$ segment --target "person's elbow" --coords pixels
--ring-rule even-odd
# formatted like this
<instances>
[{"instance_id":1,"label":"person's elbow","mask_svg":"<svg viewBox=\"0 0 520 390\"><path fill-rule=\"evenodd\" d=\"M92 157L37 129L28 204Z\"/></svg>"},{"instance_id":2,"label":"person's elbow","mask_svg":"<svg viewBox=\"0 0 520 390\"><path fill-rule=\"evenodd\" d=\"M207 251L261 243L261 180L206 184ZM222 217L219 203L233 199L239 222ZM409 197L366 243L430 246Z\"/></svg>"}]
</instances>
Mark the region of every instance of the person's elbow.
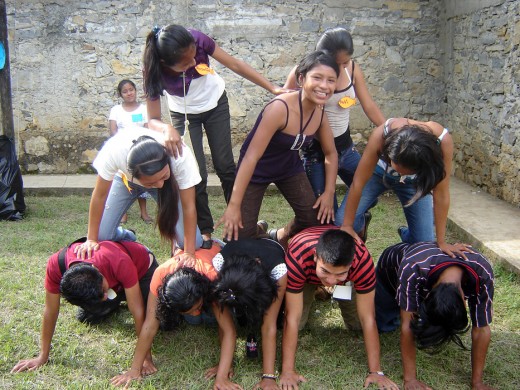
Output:
<instances>
[{"instance_id":1,"label":"person's elbow","mask_svg":"<svg viewBox=\"0 0 520 390\"><path fill-rule=\"evenodd\" d=\"M276 337L277 331L276 322L269 322L264 320L261 331L262 331L262 336L265 338L271 338Z\"/></svg>"},{"instance_id":2,"label":"person's elbow","mask_svg":"<svg viewBox=\"0 0 520 390\"><path fill-rule=\"evenodd\" d=\"M472 336L475 338L481 338L479 337L486 338L490 338L491 336L491 329L489 325L488 325L481 327L473 326L472 329Z\"/></svg>"}]
</instances>

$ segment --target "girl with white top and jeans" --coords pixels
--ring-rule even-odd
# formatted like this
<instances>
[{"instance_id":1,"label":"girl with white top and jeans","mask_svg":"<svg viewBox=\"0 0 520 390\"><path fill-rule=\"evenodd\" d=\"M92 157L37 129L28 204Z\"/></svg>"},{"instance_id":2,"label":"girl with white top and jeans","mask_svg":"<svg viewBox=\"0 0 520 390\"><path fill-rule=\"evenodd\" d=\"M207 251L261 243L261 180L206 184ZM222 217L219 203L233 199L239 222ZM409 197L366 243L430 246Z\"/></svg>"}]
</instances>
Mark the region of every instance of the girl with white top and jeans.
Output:
<instances>
[{"instance_id":1,"label":"girl with white top and jeans","mask_svg":"<svg viewBox=\"0 0 520 390\"><path fill-rule=\"evenodd\" d=\"M147 191L158 201L157 223L161 236L166 239L172 241L172 253L177 248L184 248L184 257L193 257L196 249L202 245L202 237L196 225L195 186L201 181L195 158L187 146L183 144L183 155L176 158L170 157L163 146L164 138L159 132L137 127L120 132L108 140L99 152L93 164L98 173L90 204L87 241L75 249L80 258L90 257L93 251L99 247L98 242L103 240L122 241L136 241L135 233L118 226L120 219L138 196Z\"/></svg>"}]
</instances>

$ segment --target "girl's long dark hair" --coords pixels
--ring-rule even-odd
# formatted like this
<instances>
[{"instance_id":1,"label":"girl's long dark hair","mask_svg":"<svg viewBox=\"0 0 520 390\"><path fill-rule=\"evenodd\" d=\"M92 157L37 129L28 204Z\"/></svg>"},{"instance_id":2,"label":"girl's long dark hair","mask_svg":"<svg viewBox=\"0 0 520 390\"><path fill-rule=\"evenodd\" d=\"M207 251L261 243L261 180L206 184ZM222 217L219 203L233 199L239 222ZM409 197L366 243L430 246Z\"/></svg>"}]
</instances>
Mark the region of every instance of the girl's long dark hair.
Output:
<instances>
[{"instance_id":1,"label":"girl's long dark hair","mask_svg":"<svg viewBox=\"0 0 520 390\"><path fill-rule=\"evenodd\" d=\"M210 280L205 276L196 271L192 268L186 267L182 267L171 274L167 275L158 290L158 303L156 313L156 318L160 321L162 330L171 330L178 326L181 322L182 317L181 313L188 312L201 298L203 301L203 309L207 310L209 292L210 290Z\"/></svg>"},{"instance_id":2,"label":"girl's long dark hair","mask_svg":"<svg viewBox=\"0 0 520 390\"><path fill-rule=\"evenodd\" d=\"M225 306L235 309L236 315L246 319L248 324L260 324L266 311L277 297L278 286L276 281L271 277L269 271L263 267L257 260L246 254L234 254L224 259L224 263L217 279L213 283L212 290L212 295L221 308Z\"/></svg>"},{"instance_id":3,"label":"girl's long dark hair","mask_svg":"<svg viewBox=\"0 0 520 390\"><path fill-rule=\"evenodd\" d=\"M146 98L155 98L163 94L163 82L161 72L162 65L169 66L173 66L179 61L186 50L195 43L193 36L183 27L179 25L171 24L160 28L156 26L147 36L146 41L143 58L144 88Z\"/></svg>"},{"instance_id":4,"label":"girl's long dark hair","mask_svg":"<svg viewBox=\"0 0 520 390\"><path fill-rule=\"evenodd\" d=\"M391 161L413 171L416 175L415 185L416 189L416 193L408 202L405 207L409 206L419 199L432 191L439 182L443 180L446 174L442 150L438 138L430 131L426 128L416 125L405 125L400 128L391 131L385 139L383 147L383 158L389 165Z\"/></svg>"},{"instance_id":5,"label":"girl's long dark hair","mask_svg":"<svg viewBox=\"0 0 520 390\"><path fill-rule=\"evenodd\" d=\"M171 165L171 159L163 145L162 145L150 136L141 136L136 140L131 148L127 157L127 164L129 173L134 177L138 179L144 176L151 176L162 170L167 165L170 170L170 175L169 179L165 181L163 187L158 189L158 197L157 226L162 237L167 240L173 240L176 236L176 226L179 216L178 206L179 198L179 191L177 183L175 179Z\"/></svg>"},{"instance_id":6,"label":"girl's long dark hair","mask_svg":"<svg viewBox=\"0 0 520 390\"><path fill-rule=\"evenodd\" d=\"M417 314L415 314L410 325L416 341L418 348L425 350L431 354L439 353L445 345L451 341L463 349L467 349L464 345L459 335L467 332L470 326L464 301L457 286L452 283L441 283L437 287L433 288L425 300L421 303Z\"/></svg>"},{"instance_id":7,"label":"girl's long dark hair","mask_svg":"<svg viewBox=\"0 0 520 390\"><path fill-rule=\"evenodd\" d=\"M345 51L348 55L352 56L354 50L352 37L350 33L345 29L341 27L334 28L328 29L322 34L316 45L316 50L324 50L331 54L334 58L339 51Z\"/></svg>"}]
</instances>

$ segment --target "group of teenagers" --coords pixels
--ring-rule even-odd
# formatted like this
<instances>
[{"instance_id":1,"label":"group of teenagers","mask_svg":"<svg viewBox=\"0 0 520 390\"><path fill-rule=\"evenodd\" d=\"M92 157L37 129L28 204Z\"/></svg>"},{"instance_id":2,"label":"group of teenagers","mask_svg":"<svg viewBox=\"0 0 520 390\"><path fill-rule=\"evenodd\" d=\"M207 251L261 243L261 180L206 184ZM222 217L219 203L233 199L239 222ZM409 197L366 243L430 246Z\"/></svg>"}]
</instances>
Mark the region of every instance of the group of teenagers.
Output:
<instances>
[{"instance_id":1,"label":"group of teenagers","mask_svg":"<svg viewBox=\"0 0 520 390\"><path fill-rule=\"evenodd\" d=\"M380 360L379 333L400 329L403 389L430 389L417 378L416 348L437 351L451 340L465 348L459 336L471 327L471 388L490 389L482 379L490 337L494 275L489 261L466 244L445 242L453 142L448 130L437 122L385 117L369 94L361 69L354 61L352 37L343 27L325 31L312 51L290 73L284 86L277 87L244 62L231 56L203 32L174 25L154 28L147 36L143 60L143 76L146 106L136 103L136 86L127 79L118 86L123 120L111 114L110 126L113 136L103 145L93 164L98 176L90 203L87 236L52 255L48 261L45 279L46 294L39 356L18 362L11 372L36 369L47 362L62 297L79 308L77 318L91 324L106 318L125 299L133 318L138 339L130 369L110 380L113 385L126 386L133 380L157 372L150 349L157 331L175 328L182 323L218 325L221 346L219 362L205 373L207 378L215 378L214 389L242 389L231 377L236 341L236 324L261 324L262 373L256 388L294 390L307 379L296 370L297 335L307 322L317 286L333 287L346 328L363 332L368 368L364 385L396 390L400 387L384 374ZM231 145L230 114L224 81L210 65L210 57L239 75L276 95L262 110L241 148L239 160L235 167ZM381 193L392 190L401 201L408 226L398 228L402 242L385 249L376 264L365 246L371 211ZM121 221L131 204L147 192L157 201L156 225L162 238L172 242L172 257L161 264ZM285 227L270 229L259 217L264 192L273 182L295 213ZM227 208L215 225L208 202L206 164L203 147L203 130L207 138L214 167L221 182ZM349 131L349 111L358 102L375 127L361 156L356 150ZM276 371L277 318L283 318L281 374ZM349 190L339 205L335 191L338 174ZM166 95L172 123L162 121L160 97ZM223 241L212 237L215 226L223 227ZM193 152L182 140L188 132Z\"/></svg>"}]
</instances>

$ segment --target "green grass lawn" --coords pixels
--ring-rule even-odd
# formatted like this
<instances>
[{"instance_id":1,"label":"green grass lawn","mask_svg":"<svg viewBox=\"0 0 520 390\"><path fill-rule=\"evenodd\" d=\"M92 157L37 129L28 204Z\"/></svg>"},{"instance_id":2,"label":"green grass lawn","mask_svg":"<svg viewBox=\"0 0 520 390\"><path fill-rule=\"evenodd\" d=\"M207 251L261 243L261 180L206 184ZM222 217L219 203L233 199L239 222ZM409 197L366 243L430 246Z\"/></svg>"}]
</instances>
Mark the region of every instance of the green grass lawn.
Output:
<instances>
[{"instance_id":1,"label":"green grass lawn","mask_svg":"<svg viewBox=\"0 0 520 390\"><path fill-rule=\"evenodd\" d=\"M76 308L63 302L54 338L50 362L35 372L15 374L8 373L18 360L35 356L38 352L40 326L44 302L43 283L47 258L71 241L86 234L89 197L26 197L28 208L26 218L20 222L0 222L0 368L1 372L0 387L7 389L110 388L109 379L129 367L136 341L131 314L124 308L102 325L86 326L75 320ZM329 302L318 302L311 315L308 327L300 334L296 368L309 380L301 389L361 389L367 369L362 336L345 331L338 309ZM153 343L153 354L159 372L133 385L135 389L210 389L214 383L203 378L204 370L218 362L219 348L216 328L184 327L174 332L160 332ZM485 382L499 389L520 389L520 285L518 277L496 265L496 283L492 337L485 373ZM433 357L419 351L417 362L419 378L435 389L468 389L471 375L470 353L452 345ZM404 220L400 204L392 197L383 197L374 210L367 245L376 261L383 249L399 240L396 229ZM245 356L245 331L240 329L235 356L235 381L247 389L252 389L262 371L261 360L248 360ZM146 225L139 217L138 206L134 205L130 211L127 226L136 230L139 240L153 250L161 263L168 259L169 245L161 240L153 225ZM382 369L398 384L402 383L398 332L382 335ZM283 198L267 195L260 215L272 226L281 226L287 222L291 214ZM223 198L211 196L210 200L216 220L223 214ZM147 203L152 216L155 209L154 201ZM470 346L469 334L463 338L466 345ZM280 370L280 356L278 352L277 363Z\"/></svg>"}]
</instances>

